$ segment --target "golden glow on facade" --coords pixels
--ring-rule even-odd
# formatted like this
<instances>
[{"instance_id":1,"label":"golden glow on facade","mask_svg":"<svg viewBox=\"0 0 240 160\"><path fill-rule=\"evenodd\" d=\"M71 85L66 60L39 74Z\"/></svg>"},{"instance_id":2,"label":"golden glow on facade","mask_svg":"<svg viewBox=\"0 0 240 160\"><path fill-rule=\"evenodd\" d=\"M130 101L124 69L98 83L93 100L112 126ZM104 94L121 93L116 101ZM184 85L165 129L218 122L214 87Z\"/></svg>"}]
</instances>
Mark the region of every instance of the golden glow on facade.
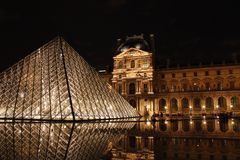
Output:
<instances>
[{"instance_id":1,"label":"golden glow on facade","mask_svg":"<svg viewBox=\"0 0 240 160\"><path fill-rule=\"evenodd\" d=\"M114 61L114 66L112 74L102 74L102 78L108 80L108 82L112 84L113 88L121 94L132 106L136 108L142 116L147 116L155 114L171 115L186 115L199 116L203 114L212 115L223 113L227 113L236 116L240 116L240 93L239 95L240 87L240 65L236 63L227 65L227 64L220 65L198 66L193 67L189 66L185 68L167 68L169 67L159 69L153 64L154 54L152 51L141 50L141 48L132 47L123 50L125 51L120 50L117 55L113 57ZM143 37L136 36L131 38L131 44L133 44L134 37L138 46L139 42L139 39L143 41ZM123 44L123 48L128 43L128 39Z\"/></svg>"}]
</instances>

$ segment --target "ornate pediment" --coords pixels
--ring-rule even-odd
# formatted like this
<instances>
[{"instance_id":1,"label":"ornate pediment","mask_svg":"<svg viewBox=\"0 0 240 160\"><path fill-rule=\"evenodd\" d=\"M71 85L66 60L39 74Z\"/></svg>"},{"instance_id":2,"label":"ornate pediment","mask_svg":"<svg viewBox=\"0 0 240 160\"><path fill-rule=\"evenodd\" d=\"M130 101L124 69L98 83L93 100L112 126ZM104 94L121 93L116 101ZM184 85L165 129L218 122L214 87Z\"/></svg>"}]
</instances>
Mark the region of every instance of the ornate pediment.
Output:
<instances>
[{"instance_id":1,"label":"ornate pediment","mask_svg":"<svg viewBox=\"0 0 240 160\"><path fill-rule=\"evenodd\" d=\"M141 50L134 48L130 48L114 57L114 59L118 59L130 57L139 57L146 56L150 56L153 54L142 50Z\"/></svg>"}]
</instances>

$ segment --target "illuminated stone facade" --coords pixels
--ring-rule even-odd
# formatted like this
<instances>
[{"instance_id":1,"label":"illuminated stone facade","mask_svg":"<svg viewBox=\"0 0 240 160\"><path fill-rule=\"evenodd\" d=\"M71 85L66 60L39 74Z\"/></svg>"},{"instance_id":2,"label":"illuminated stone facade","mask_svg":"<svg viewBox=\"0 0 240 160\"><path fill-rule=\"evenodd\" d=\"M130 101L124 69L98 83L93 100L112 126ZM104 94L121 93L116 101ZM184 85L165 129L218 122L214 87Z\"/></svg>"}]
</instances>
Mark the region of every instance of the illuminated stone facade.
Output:
<instances>
[{"instance_id":1,"label":"illuminated stone facade","mask_svg":"<svg viewBox=\"0 0 240 160\"><path fill-rule=\"evenodd\" d=\"M69 44L60 37L58 37L38 49L17 63L0 74L0 119L11 119L20 120L24 119L45 120L87 120L106 119L127 118L139 116L135 109L128 103L108 84L102 81L99 75Z\"/></svg>"},{"instance_id":2,"label":"illuminated stone facade","mask_svg":"<svg viewBox=\"0 0 240 160\"><path fill-rule=\"evenodd\" d=\"M141 115L146 116L154 114L181 115L187 115L191 114L196 115L200 115L204 113L209 114L229 113L235 115L240 114L240 104L239 100L240 96L240 66L238 63L230 64L202 66L193 67L189 66L185 68L160 68L156 67L155 60L154 38L151 34L149 40L150 44L144 39L143 34L139 36L127 37L125 41L120 44L113 59L114 59L114 65L112 74L102 74L102 78L108 81L113 87L117 91L134 107L138 110Z\"/></svg>"}]
</instances>

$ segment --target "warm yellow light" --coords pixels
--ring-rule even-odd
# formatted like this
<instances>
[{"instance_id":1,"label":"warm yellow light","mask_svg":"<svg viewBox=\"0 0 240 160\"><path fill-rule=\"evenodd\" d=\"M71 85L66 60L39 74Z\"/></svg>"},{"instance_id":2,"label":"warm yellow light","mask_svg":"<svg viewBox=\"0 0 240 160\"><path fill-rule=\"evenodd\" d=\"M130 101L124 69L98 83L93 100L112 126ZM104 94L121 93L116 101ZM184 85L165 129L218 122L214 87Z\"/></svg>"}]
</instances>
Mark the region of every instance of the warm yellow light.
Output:
<instances>
[{"instance_id":1,"label":"warm yellow light","mask_svg":"<svg viewBox=\"0 0 240 160\"><path fill-rule=\"evenodd\" d=\"M231 108L234 106L231 104L230 107Z\"/></svg>"},{"instance_id":2,"label":"warm yellow light","mask_svg":"<svg viewBox=\"0 0 240 160\"><path fill-rule=\"evenodd\" d=\"M191 119L190 124L193 124L193 121Z\"/></svg>"},{"instance_id":3,"label":"warm yellow light","mask_svg":"<svg viewBox=\"0 0 240 160\"><path fill-rule=\"evenodd\" d=\"M149 110L150 108L149 104L148 106L147 104L146 109Z\"/></svg>"},{"instance_id":4,"label":"warm yellow light","mask_svg":"<svg viewBox=\"0 0 240 160\"><path fill-rule=\"evenodd\" d=\"M203 105L202 108L205 109L205 105Z\"/></svg>"},{"instance_id":5,"label":"warm yellow light","mask_svg":"<svg viewBox=\"0 0 240 160\"><path fill-rule=\"evenodd\" d=\"M146 123L148 126L152 124L150 123L152 122L148 121Z\"/></svg>"},{"instance_id":6,"label":"warm yellow light","mask_svg":"<svg viewBox=\"0 0 240 160\"><path fill-rule=\"evenodd\" d=\"M216 108L218 109L219 107L217 104Z\"/></svg>"},{"instance_id":7,"label":"warm yellow light","mask_svg":"<svg viewBox=\"0 0 240 160\"><path fill-rule=\"evenodd\" d=\"M190 109L192 109L192 106L189 106Z\"/></svg>"}]
</instances>

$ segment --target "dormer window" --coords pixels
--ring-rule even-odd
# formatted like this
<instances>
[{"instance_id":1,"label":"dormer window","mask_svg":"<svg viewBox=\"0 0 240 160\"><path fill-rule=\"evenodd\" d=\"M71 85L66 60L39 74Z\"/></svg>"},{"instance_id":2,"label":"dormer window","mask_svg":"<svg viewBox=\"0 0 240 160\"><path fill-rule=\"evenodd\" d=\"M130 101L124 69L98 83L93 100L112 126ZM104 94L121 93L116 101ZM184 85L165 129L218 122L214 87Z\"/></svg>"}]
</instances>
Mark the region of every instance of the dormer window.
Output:
<instances>
[{"instance_id":1,"label":"dormer window","mask_svg":"<svg viewBox=\"0 0 240 160\"><path fill-rule=\"evenodd\" d=\"M121 60L118 64L118 68L121 69L123 66L123 62Z\"/></svg>"}]
</instances>

